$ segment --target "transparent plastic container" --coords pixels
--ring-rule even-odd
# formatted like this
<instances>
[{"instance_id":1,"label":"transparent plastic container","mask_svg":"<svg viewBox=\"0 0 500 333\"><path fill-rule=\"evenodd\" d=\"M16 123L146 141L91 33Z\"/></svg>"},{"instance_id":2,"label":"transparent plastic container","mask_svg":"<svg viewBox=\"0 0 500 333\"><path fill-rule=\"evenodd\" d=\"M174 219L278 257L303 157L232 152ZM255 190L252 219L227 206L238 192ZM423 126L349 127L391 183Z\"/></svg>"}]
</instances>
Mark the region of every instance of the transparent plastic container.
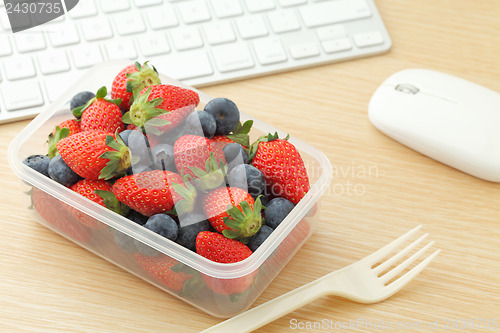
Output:
<instances>
[{"instance_id":1,"label":"transparent plastic container","mask_svg":"<svg viewBox=\"0 0 500 333\"><path fill-rule=\"evenodd\" d=\"M91 69L73 86L66 91L61 98L50 105L25 128L10 144L8 155L10 166L22 181L22 190L26 195L26 206L36 221L94 253L171 294L216 317L227 318L244 311L251 305L301 247L315 229L319 221L321 197L331 182L332 168L327 158L319 150L291 136L289 140L299 151L304 161L310 180L311 188L305 196L271 235L252 255L242 261L228 264L213 262L184 247L157 234L108 209L93 202L24 165L22 161L31 154L43 154L47 152L46 137L60 122L73 117L69 108L69 99L81 90L95 91L105 84L109 90L115 74L131 63L124 61L115 61L99 65ZM163 270L162 274L152 274L137 262L138 252L126 251L116 244L117 237L123 241L132 241L151 257L152 262ZM251 142L263 134L278 132L281 138L287 134L242 112L241 121L252 119L254 123L251 133ZM160 75L163 84L170 84L189 88L198 92L201 101L197 109L201 110L211 97L182 83ZM234 290L235 284L246 289L236 294L228 294L227 290Z\"/></svg>"}]
</instances>

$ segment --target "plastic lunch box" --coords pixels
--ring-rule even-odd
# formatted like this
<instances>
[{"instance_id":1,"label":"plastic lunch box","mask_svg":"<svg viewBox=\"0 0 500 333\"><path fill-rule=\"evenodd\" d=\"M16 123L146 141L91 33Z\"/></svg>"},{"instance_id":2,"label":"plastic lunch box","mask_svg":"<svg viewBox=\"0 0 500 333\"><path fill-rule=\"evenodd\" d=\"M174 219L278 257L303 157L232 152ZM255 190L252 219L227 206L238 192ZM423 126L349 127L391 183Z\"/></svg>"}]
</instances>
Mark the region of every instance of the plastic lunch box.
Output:
<instances>
[{"instance_id":1,"label":"plastic lunch box","mask_svg":"<svg viewBox=\"0 0 500 333\"><path fill-rule=\"evenodd\" d=\"M55 101L30 123L10 144L8 155L11 168L20 177L27 207L35 220L70 240L169 293L216 317L227 318L247 310L310 236L319 222L319 208L320 198L331 182L332 168L327 158L315 148L291 136L290 141L299 151L305 163L312 186L308 193L264 243L249 258L236 263L224 264L211 261L87 199L24 165L21 161L29 155L47 152L46 139L57 124L72 117L69 107L69 98L82 90L95 91L104 84L109 88L115 75L130 63L126 61L115 61L99 65L91 69L59 99ZM137 253L127 252L115 243L116 236L132 241L143 249L147 248L152 259L163 263L164 272L161 276L149 274L136 260ZM278 132L282 138L287 134L242 112L241 117L242 121L253 119L254 123L251 133L251 141L264 134ZM247 290L238 294L227 294L224 287L232 284L248 284ZM187 87L180 82L161 76L162 83ZM198 110L212 98L198 91L201 101ZM83 218L103 226L99 228L88 228L89 223L81 224Z\"/></svg>"}]
</instances>

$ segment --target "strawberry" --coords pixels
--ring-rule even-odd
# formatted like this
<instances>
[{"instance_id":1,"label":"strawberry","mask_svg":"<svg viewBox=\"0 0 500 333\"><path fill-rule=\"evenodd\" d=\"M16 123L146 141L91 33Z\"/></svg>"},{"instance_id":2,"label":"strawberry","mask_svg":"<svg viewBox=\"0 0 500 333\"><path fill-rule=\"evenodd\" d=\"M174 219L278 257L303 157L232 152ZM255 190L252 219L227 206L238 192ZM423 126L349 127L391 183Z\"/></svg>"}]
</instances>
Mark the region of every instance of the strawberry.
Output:
<instances>
[{"instance_id":1,"label":"strawberry","mask_svg":"<svg viewBox=\"0 0 500 333\"><path fill-rule=\"evenodd\" d=\"M81 131L80 124L80 123L78 120L74 119L70 119L60 123L60 124L56 126L56 128L59 127L60 129L67 128L69 129L69 136L70 136L77 133ZM55 130L51 133L54 135L56 130Z\"/></svg>"},{"instance_id":2,"label":"strawberry","mask_svg":"<svg viewBox=\"0 0 500 333\"><path fill-rule=\"evenodd\" d=\"M196 238L196 252L207 259L217 262L224 263L232 263L244 260L252 254L252 251L244 244L236 240L227 238L216 232L205 231L199 233ZM203 281L214 291L223 295L229 295L237 293L241 293L250 288L253 283L255 276L259 270L256 270L249 274L238 278L230 279L219 279L206 275L202 275Z\"/></svg>"},{"instance_id":3,"label":"strawberry","mask_svg":"<svg viewBox=\"0 0 500 333\"><path fill-rule=\"evenodd\" d=\"M200 101L198 94L194 91L171 85L153 85L138 92L137 89L134 93L134 102L131 106L129 111L123 115L123 121L127 124L133 124L139 127L147 127L146 129L154 134L160 134L168 131L175 127L189 114L193 111Z\"/></svg>"},{"instance_id":4,"label":"strawberry","mask_svg":"<svg viewBox=\"0 0 500 333\"><path fill-rule=\"evenodd\" d=\"M126 67L120 71L114 79L112 84L111 95L111 99L121 99L120 107L124 110L129 110L134 90L141 90L148 86L160 84L160 79L154 66L150 67L146 62L141 66L140 62L135 62L135 64Z\"/></svg>"},{"instance_id":5,"label":"strawberry","mask_svg":"<svg viewBox=\"0 0 500 333\"><path fill-rule=\"evenodd\" d=\"M248 241L248 238L255 234L260 229L262 222L261 212L262 206L259 198L255 201L249 193L242 189L235 187L222 187L211 192L203 199L203 208L210 223L214 229L229 238L236 238L245 243Z\"/></svg>"},{"instance_id":6,"label":"strawberry","mask_svg":"<svg viewBox=\"0 0 500 333\"><path fill-rule=\"evenodd\" d=\"M120 132L124 130L124 125L122 121L122 113L118 105L120 104L121 100L110 100L106 99L107 91L106 87L101 87L96 94L96 97L91 99L84 105L73 110L75 117L79 119L81 118L81 122L80 126L82 131L103 131L113 133L117 131Z\"/></svg>"},{"instance_id":7,"label":"strawberry","mask_svg":"<svg viewBox=\"0 0 500 333\"><path fill-rule=\"evenodd\" d=\"M109 179L117 175L124 174L131 164L130 152L121 139L117 136L117 141L113 138L113 134L102 131L94 131L92 132L84 131L62 139L56 145L57 149L63 159L70 168L81 177L93 180L97 180L102 178Z\"/></svg>"},{"instance_id":8,"label":"strawberry","mask_svg":"<svg viewBox=\"0 0 500 333\"><path fill-rule=\"evenodd\" d=\"M222 150L214 150L213 147L212 141L204 137L192 135L185 135L176 140L174 147L174 157L176 166L178 171L191 176L195 176L195 174L191 168L207 169L206 168L207 159L208 161L213 153L216 162L222 160L225 164L225 159Z\"/></svg>"},{"instance_id":9,"label":"strawberry","mask_svg":"<svg viewBox=\"0 0 500 333\"><path fill-rule=\"evenodd\" d=\"M185 283L192 278L192 275L182 272L175 272L171 269L179 262L174 259L167 256L153 257L146 256L140 253L135 253L134 257L138 264L152 277L159 283L164 286L175 291L179 291L183 290Z\"/></svg>"},{"instance_id":10,"label":"strawberry","mask_svg":"<svg viewBox=\"0 0 500 333\"><path fill-rule=\"evenodd\" d=\"M112 193L112 186L108 181L102 180L97 180L83 179L74 184L70 189L91 200L102 206L106 207L124 216L128 213L129 209L124 205L118 202ZM78 210L70 206L68 206L70 214L74 216L84 225L89 227L98 229L103 227L104 225L97 220Z\"/></svg>"},{"instance_id":11,"label":"strawberry","mask_svg":"<svg viewBox=\"0 0 500 333\"><path fill-rule=\"evenodd\" d=\"M192 186L187 182L185 183L182 177L175 173L167 171L154 170L128 176L118 179L114 184L112 188L113 193L119 201L145 216L150 216L161 213L171 212L175 208L176 212L180 214L191 211L193 207L196 197L196 192Z\"/></svg>"},{"instance_id":12,"label":"strawberry","mask_svg":"<svg viewBox=\"0 0 500 333\"><path fill-rule=\"evenodd\" d=\"M196 238L196 252L200 255L210 260L221 263L232 263L242 261L251 255L252 251L244 244L238 240L230 239L216 232L207 231L199 232Z\"/></svg>"},{"instance_id":13,"label":"strawberry","mask_svg":"<svg viewBox=\"0 0 500 333\"><path fill-rule=\"evenodd\" d=\"M33 186L32 199L33 206L43 219L48 224L55 230L71 240L81 243L87 243L91 237L91 231L80 224L75 222L68 214L66 209L68 206L58 199Z\"/></svg>"},{"instance_id":14,"label":"strawberry","mask_svg":"<svg viewBox=\"0 0 500 333\"><path fill-rule=\"evenodd\" d=\"M288 141L288 137L284 139L279 139L277 133L273 134L269 134L258 139L250 148L249 159L253 159L252 165L261 171L265 175L266 183L270 185L272 194L285 198L296 204L300 201L309 190L310 186L308 177L304 162L296 148Z\"/></svg>"}]
</instances>

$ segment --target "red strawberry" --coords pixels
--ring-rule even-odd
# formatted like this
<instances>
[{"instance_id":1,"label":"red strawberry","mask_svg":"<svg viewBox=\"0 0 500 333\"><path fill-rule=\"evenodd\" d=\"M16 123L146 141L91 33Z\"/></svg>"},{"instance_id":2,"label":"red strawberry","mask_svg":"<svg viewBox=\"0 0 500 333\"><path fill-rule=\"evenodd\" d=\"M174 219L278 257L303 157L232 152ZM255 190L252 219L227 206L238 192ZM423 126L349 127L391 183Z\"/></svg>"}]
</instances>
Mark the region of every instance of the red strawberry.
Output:
<instances>
[{"instance_id":1,"label":"red strawberry","mask_svg":"<svg viewBox=\"0 0 500 333\"><path fill-rule=\"evenodd\" d=\"M103 86L98 91L95 98L93 98L84 105L76 108L73 111L74 116L78 119L82 118L80 126L81 131L104 131L114 133L118 130L118 132L124 131L124 125L121 119L122 117L122 113L118 105L120 104L120 100L109 100L105 98L107 94L107 89Z\"/></svg>"},{"instance_id":2,"label":"red strawberry","mask_svg":"<svg viewBox=\"0 0 500 333\"><path fill-rule=\"evenodd\" d=\"M196 240L196 252L207 259L217 262L224 263L232 263L244 260L252 254L252 251L244 244L239 241L233 239L229 239L222 235L215 232L206 231L198 233ZM210 288L216 292L223 295L227 295L244 292L252 285L254 278L258 271L258 269L249 274L235 279L219 279L206 275L202 275L203 279Z\"/></svg>"},{"instance_id":3,"label":"red strawberry","mask_svg":"<svg viewBox=\"0 0 500 333\"><path fill-rule=\"evenodd\" d=\"M82 177L95 180L99 179L100 172L106 165L109 160L103 159L98 156L112 149L106 144L106 137L113 134L102 131L97 131L95 132L81 132L61 140L57 144L57 149L65 162L73 171Z\"/></svg>"},{"instance_id":4,"label":"red strawberry","mask_svg":"<svg viewBox=\"0 0 500 333\"><path fill-rule=\"evenodd\" d=\"M137 252L134 257L140 266L152 277L160 284L176 291L180 291L183 289L185 282L191 279L192 275L182 272L176 272L172 271L172 267L178 264L176 260L167 256L155 257L149 257Z\"/></svg>"},{"instance_id":5,"label":"red strawberry","mask_svg":"<svg viewBox=\"0 0 500 333\"><path fill-rule=\"evenodd\" d=\"M210 223L214 229L229 238L237 238L245 242L260 229L262 221L261 213L262 206L259 198L255 201L250 194L244 190L236 187L222 187L211 192L203 199L203 208Z\"/></svg>"},{"instance_id":6,"label":"red strawberry","mask_svg":"<svg viewBox=\"0 0 500 333\"><path fill-rule=\"evenodd\" d=\"M232 263L241 261L250 256L253 252L246 245L239 241L227 238L217 232L203 231L198 234L196 238L196 252L202 256L210 260L221 263Z\"/></svg>"},{"instance_id":7,"label":"red strawberry","mask_svg":"<svg viewBox=\"0 0 500 333\"><path fill-rule=\"evenodd\" d=\"M85 131L73 135L60 140L56 146L61 156L68 166L76 173L82 177L93 180L97 180L102 178L109 179L116 175L123 174L130 166L130 152L119 137L115 142L113 134L102 131L95 131L91 132Z\"/></svg>"},{"instance_id":8,"label":"red strawberry","mask_svg":"<svg viewBox=\"0 0 500 333\"><path fill-rule=\"evenodd\" d=\"M32 199L33 206L47 224L66 237L76 242L83 243L87 243L91 237L91 231L80 224L75 222L68 214L66 210L67 205L58 199L33 186Z\"/></svg>"},{"instance_id":9,"label":"red strawberry","mask_svg":"<svg viewBox=\"0 0 500 333\"><path fill-rule=\"evenodd\" d=\"M153 85L145 88L139 93L134 92L134 102L127 113L123 117L123 121L128 124L133 124L139 127L147 126L147 129L152 131L156 128L158 133L153 134L158 134L166 132L177 126L187 115L193 111L199 102L199 95L194 91L171 85Z\"/></svg>"},{"instance_id":10,"label":"red strawberry","mask_svg":"<svg viewBox=\"0 0 500 333\"><path fill-rule=\"evenodd\" d=\"M142 66L138 61L133 65L128 66L121 70L115 78L112 84L111 97L113 99L121 99L120 107L124 110L129 110L134 90L141 90L148 86L160 84L160 79L156 70L154 67L150 67L146 61Z\"/></svg>"},{"instance_id":11,"label":"red strawberry","mask_svg":"<svg viewBox=\"0 0 500 333\"><path fill-rule=\"evenodd\" d=\"M77 133L81 131L80 124L80 123L78 120L74 119L71 119L61 122L59 125L55 126L60 128L60 129L64 128L68 128L69 130L69 136L70 136ZM54 135L56 130L55 130L51 133Z\"/></svg>"},{"instance_id":12,"label":"red strawberry","mask_svg":"<svg viewBox=\"0 0 500 333\"><path fill-rule=\"evenodd\" d=\"M212 141L204 137L192 135L185 135L176 140L174 147L174 157L176 166L178 171L195 177L195 174L191 168L199 168L206 171L206 165L207 161L211 156L212 152L216 161L222 160L225 164L225 159L222 150L213 149Z\"/></svg>"},{"instance_id":13,"label":"red strawberry","mask_svg":"<svg viewBox=\"0 0 500 333\"><path fill-rule=\"evenodd\" d=\"M151 216L160 213L171 212L174 208L174 204L177 212L178 213L191 211L197 194L189 183L185 184L182 178L178 174L168 171L154 170L128 176L119 179L113 184L112 191L118 200L128 206L145 216Z\"/></svg>"},{"instance_id":14,"label":"red strawberry","mask_svg":"<svg viewBox=\"0 0 500 333\"><path fill-rule=\"evenodd\" d=\"M114 197L111 192L112 188L111 184L107 181L103 180L97 180L83 179L74 184L70 189L89 199L122 215L126 215L128 211L127 207L118 204L112 200ZM83 224L92 228L102 228L104 225L97 220L78 210L72 207L70 207L69 212L79 220ZM109 195L104 195L109 192Z\"/></svg>"},{"instance_id":15,"label":"red strawberry","mask_svg":"<svg viewBox=\"0 0 500 333\"><path fill-rule=\"evenodd\" d=\"M253 144L249 155L249 159L253 158L252 165L261 171L264 175L267 183L271 188L271 193L289 200L295 204L299 202L309 190L310 187L309 180L305 166L300 154L292 144L285 139L279 139L277 132L273 135L271 134L262 137Z\"/></svg>"}]
</instances>

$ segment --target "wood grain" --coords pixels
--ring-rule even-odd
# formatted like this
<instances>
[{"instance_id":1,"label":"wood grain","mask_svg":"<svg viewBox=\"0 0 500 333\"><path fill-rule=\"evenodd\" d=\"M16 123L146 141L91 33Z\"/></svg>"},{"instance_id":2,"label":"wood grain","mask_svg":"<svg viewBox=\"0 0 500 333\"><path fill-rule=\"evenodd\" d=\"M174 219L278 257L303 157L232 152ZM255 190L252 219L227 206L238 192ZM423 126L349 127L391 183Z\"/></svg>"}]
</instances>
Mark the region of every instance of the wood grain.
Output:
<instances>
[{"instance_id":1,"label":"wood grain","mask_svg":"<svg viewBox=\"0 0 500 333\"><path fill-rule=\"evenodd\" d=\"M418 224L424 224L423 228L443 251L423 273L403 290L387 301L372 305L361 305L333 297L321 299L262 328L261 332L289 332L292 320L307 322L327 320L340 323L358 319L373 323L416 323L412 331L421 332L434 331L427 323L437 321L443 326L446 319L500 319L500 189L499 185L477 179L427 158L393 141L376 130L367 119L367 104L376 87L388 76L401 69L419 67L443 71L500 91L500 1L436 0L405 1L397 0L377 0L377 5L393 40L393 48L385 55L204 88L209 95L230 97L246 112L314 145L327 155L335 169L332 186L324 198L321 222L316 232L255 303L260 304L361 258ZM1 191L0 208L4 215L0 228L0 332L197 332L221 321L165 293L62 238L33 221L26 211L18 181L8 166L6 155L8 143L29 122L24 121L0 126L0 169ZM361 194L347 193L348 184L363 190ZM349 331L372 332L373 328L360 326ZM364 168L373 170L370 174L348 172ZM484 326L467 331L495 331ZM460 328L451 327L450 332L463 332Z\"/></svg>"}]
</instances>

